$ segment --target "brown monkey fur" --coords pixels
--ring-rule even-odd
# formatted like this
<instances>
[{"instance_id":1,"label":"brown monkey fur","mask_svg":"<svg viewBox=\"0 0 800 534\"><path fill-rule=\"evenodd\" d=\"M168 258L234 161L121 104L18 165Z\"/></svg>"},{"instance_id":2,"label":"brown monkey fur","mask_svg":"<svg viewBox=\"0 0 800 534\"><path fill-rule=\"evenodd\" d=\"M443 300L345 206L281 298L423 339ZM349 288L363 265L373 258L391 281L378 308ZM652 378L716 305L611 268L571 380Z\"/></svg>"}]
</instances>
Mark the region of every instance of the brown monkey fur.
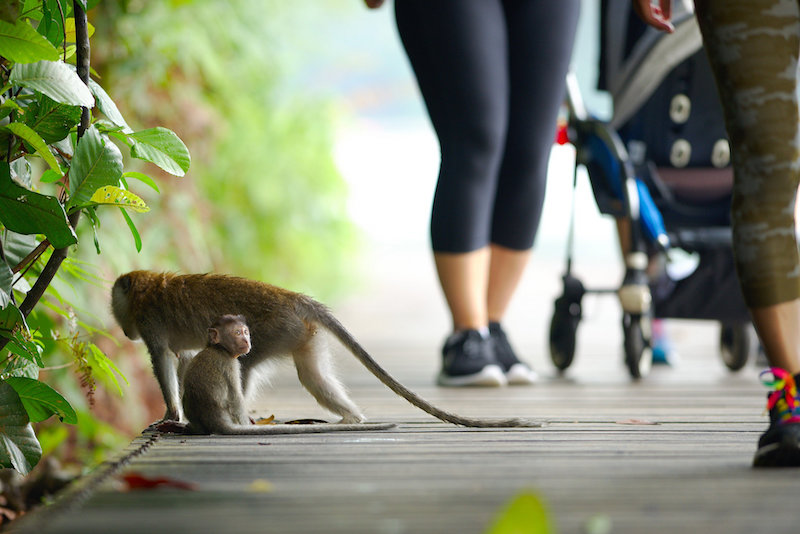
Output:
<instances>
[{"instance_id":1,"label":"brown monkey fur","mask_svg":"<svg viewBox=\"0 0 800 534\"><path fill-rule=\"evenodd\" d=\"M519 419L491 420L464 417L437 408L408 389L385 371L323 305L307 296L267 284L242 278L213 274L196 274L180 275L147 271L135 271L119 276L112 289L112 311L123 332L131 339L142 338L150 353L154 371L162 390L167 407L165 420L182 420L176 354L185 359L188 351L202 349L207 343L209 325L222 315L235 314L244 316L250 328L252 347L249 355L240 360L244 397L248 397L253 379L253 370L266 362L288 355L293 358L300 382L323 407L341 417L341 423L359 423L365 420L359 409L350 399L328 365L329 354L325 338L320 329L327 330L385 385L415 406L443 421L467 427L539 427L539 423Z\"/></svg>"},{"instance_id":2,"label":"brown monkey fur","mask_svg":"<svg viewBox=\"0 0 800 534\"><path fill-rule=\"evenodd\" d=\"M188 364L183 378L182 404L188 423L184 431L194 434L256 435L298 433L327 432L334 430L369 430L390 428L395 425L378 425L350 424L302 426L280 425L251 425L246 411L245 400L242 389L239 357L248 353L251 347L250 334L242 315L223 315L208 329L209 335L208 346L197 354Z\"/></svg>"}]
</instances>

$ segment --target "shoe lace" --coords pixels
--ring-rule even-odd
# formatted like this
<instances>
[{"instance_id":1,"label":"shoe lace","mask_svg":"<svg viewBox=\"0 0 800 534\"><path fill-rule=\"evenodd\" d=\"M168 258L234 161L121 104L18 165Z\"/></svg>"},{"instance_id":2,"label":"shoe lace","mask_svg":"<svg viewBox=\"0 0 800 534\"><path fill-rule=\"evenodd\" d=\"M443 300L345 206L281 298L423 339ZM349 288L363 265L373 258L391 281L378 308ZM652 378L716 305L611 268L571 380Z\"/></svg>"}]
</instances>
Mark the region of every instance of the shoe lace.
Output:
<instances>
[{"instance_id":1,"label":"shoe lace","mask_svg":"<svg viewBox=\"0 0 800 534\"><path fill-rule=\"evenodd\" d=\"M774 390L768 396L767 409L776 415L775 420L781 423L800 423L800 402L798 402L796 381L793 376L788 372L780 368L774 367L760 372L760 379L765 386Z\"/></svg>"}]
</instances>

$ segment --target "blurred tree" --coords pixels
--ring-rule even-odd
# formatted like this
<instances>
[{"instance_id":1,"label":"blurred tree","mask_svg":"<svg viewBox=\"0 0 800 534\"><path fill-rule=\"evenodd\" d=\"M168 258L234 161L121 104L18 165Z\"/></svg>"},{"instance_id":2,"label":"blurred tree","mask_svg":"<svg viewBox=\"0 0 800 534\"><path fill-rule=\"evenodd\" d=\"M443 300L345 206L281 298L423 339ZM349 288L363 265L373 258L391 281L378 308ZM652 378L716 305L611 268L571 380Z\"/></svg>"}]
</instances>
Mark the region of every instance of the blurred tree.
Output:
<instances>
[{"instance_id":1,"label":"blurred tree","mask_svg":"<svg viewBox=\"0 0 800 534\"><path fill-rule=\"evenodd\" d=\"M297 42L294 29L309 8L303 3L269 0L194 1L176 0L160 2L126 0L100 3L92 14L96 29L93 64L131 122L162 124L177 131L195 158L191 173L184 179L161 178L169 192L146 200L157 215L139 223L148 245L137 258L125 253L123 243L114 255L113 271L119 272L133 266L160 269L229 272L304 291L324 299L332 297L346 273L346 260L353 251L354 233L346 212L346 189L335 168L332 155L334 107L314 96L314 89L286 91L294 71L301 68L295 49L308 46ZM336 4L314 3L313 10L336 9Z\"/></svg>"}]
</instances>

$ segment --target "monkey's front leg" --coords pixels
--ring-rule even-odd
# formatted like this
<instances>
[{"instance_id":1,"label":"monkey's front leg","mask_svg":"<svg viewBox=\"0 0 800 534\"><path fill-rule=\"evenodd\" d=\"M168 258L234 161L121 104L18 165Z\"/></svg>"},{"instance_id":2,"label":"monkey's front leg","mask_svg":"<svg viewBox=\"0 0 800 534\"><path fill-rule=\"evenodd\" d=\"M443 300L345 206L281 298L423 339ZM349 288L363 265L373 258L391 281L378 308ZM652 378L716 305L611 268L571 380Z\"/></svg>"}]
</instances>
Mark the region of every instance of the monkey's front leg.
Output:
<instances>
[{"instance_id":1,"label":"monkey's front leg","mask_svg":"<svg viewBox=\"0 0 800 534\"><path fill-rule=\"evenodd\" d=\"M177 368L178 358L169 350L165 344L155 342L145 341L150 353L153 370L161 389L166 406L164 421L184 421L184 417L180 400L180 395L179 382Z\"/></svg>"}]
</instances>

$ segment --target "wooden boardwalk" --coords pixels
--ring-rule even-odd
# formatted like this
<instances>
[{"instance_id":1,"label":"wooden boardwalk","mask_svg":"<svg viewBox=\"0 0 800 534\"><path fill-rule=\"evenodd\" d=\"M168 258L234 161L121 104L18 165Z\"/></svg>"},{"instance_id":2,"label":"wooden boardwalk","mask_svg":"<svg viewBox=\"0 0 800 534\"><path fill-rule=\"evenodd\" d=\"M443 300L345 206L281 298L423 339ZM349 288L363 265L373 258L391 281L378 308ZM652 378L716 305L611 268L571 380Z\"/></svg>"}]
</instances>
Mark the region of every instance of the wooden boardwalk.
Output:
<instances>
[{"instance_id":1,"label":"wooden boardwalk","mask_svg":"<svg viewBox=\"0 0 800 534\"><path fill-rule=\"evenodd\" d=\"M444 389L433 386L444 322L430 273L405 272L398 265L385 274L399 281L371 301L372 288L338 310L342 319L391 372L423 396L445 408L469 415L490 417L525 416L547 423L540 429L488 431L458 428L439 422L392 395L347 357L336 358L355 399L371 420L397 422L394 430L365 433L262 437L194 437L144 434L120 455L126 462L101 466L54 505L18 523L17 531L38 533L318 533L483 533L513 496L528 490L541 496L559 533L772 533L797 531L795 496L800 488L799 470L755 470L749 467L758 437L765 426L763 390L752 365L736 375L724 369L715 351L716 327L694 323L673 323L670 328L683 360L676 369L657 369L644 381L632 384L621 362L617 305L587 302L577 361L564 378L556 376L547 360L543 341L555 286L535 284L549 273L535 272L513 312L512 337L544 376L537 386L496 389ZM283 419L330 416L318 408L288 371L281 371L274 386L261 397L256 413ZM131 472L189 482L194 490L121 491L120 475ZM405 277L428 281L407 286Z\"/></svg>"}]
</instances>

